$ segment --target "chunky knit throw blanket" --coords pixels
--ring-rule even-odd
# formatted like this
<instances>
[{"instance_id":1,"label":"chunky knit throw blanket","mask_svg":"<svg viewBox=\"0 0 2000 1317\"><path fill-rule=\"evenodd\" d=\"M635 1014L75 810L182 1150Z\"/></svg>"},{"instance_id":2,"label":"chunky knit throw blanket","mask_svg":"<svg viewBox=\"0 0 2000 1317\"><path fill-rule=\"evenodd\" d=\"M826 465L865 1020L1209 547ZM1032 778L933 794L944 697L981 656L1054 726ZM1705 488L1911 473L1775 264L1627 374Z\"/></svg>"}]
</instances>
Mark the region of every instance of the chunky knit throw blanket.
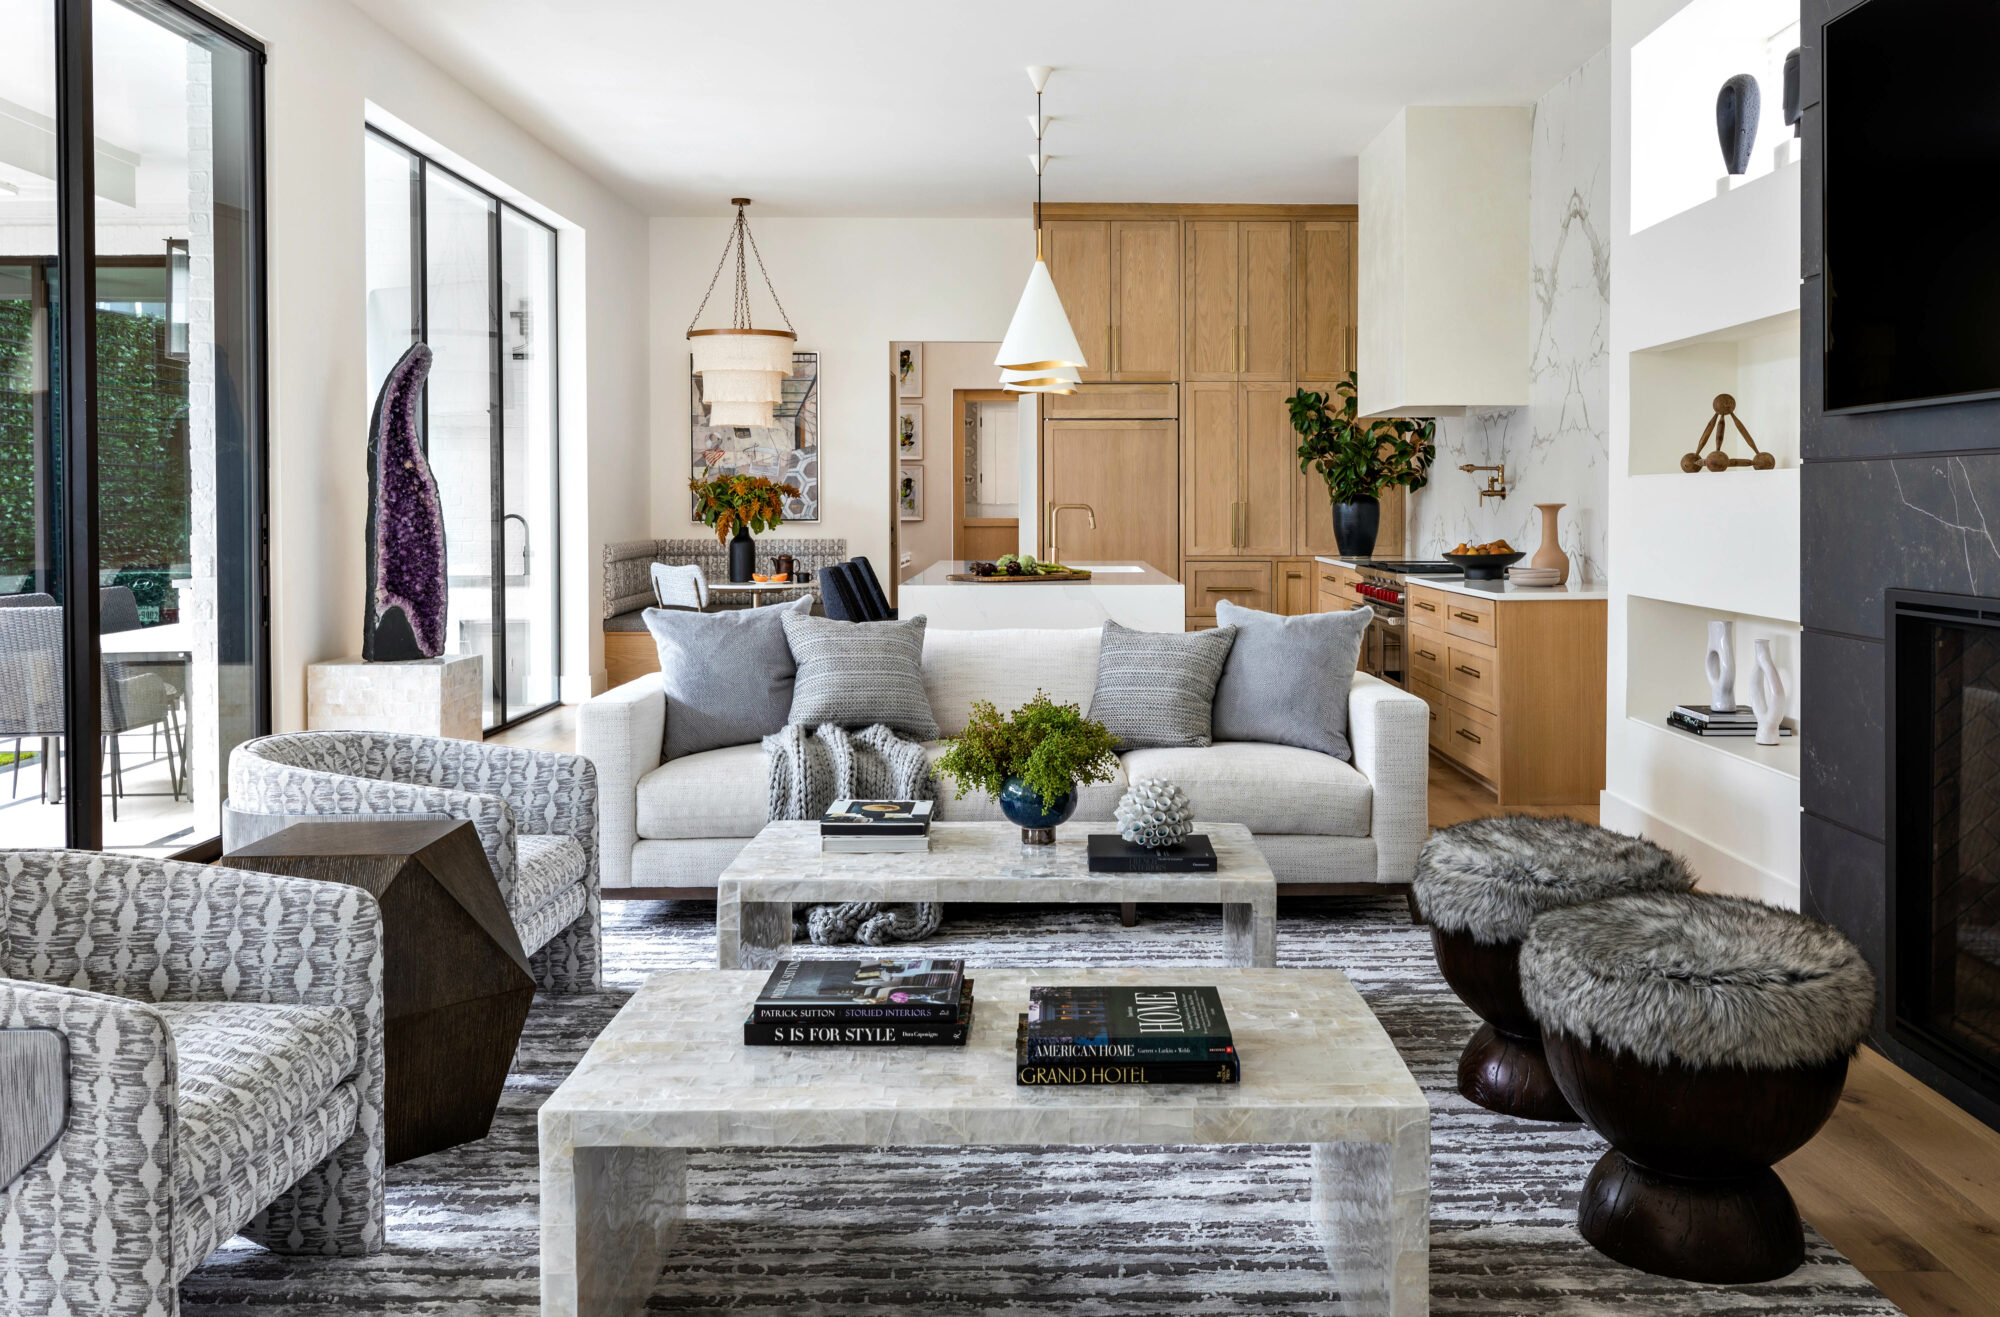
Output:
<instances>
[{"instance_id":1,"label":"chunky knit throw blanket","mask_svg":"<svg viewBox=\"0 0 2000 1317\"><path fill-rule=\"evenodd\" d=\"M811 729L791 724L762 740L770 762L768 813L770 819L818 819L836 799L934 799L934 779L922 746L902 738L885 725L875 724L854 732L831 724ZM795 936L807 936L820 946L853 942L874 945L917 940L935 932L941 924L942 906L938 903L849 902L812 905L795 910Z\"/></svg>"}]
</instances>

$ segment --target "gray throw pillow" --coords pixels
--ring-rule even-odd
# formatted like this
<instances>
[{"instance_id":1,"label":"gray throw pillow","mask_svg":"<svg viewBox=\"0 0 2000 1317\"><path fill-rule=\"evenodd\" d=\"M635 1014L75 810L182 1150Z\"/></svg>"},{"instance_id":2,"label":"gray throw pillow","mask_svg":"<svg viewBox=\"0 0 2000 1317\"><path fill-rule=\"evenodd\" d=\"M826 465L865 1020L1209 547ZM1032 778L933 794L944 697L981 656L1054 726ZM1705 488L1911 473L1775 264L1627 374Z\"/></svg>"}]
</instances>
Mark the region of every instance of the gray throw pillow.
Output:
<instances>
[{"instance_id":1,"label":"gray throw pillow","mask_svg":"<svg viewBox=\"0 0 2000 1317\"><path fill-rule=\"evenodd\" d=\"M1214 694L1213 733L1216 740L1266 742L1314 750L1342 760L1352 760L1346 732L1348 696L1365 632L1374 615L1369 608L1296 616L1284 616L1246 608L1222 599L1217 606L1218 622L1235 626L1237 635Z\"/></svg>"},{"instance_id":2,"label":"gray throw pillow","mask_svg":"<svg viewBox=\"0 0 2000 1317\"><path fill-rule=\"evenodd\" d=\"M711 749L755 743L784 726L792 703L795 667L782 620L811 608L811 599L805 597L786 607L766 607L710 613L649 607L642 616L658 647L667 707L663 754L669 760Z\"/></svg>"},{"instance_id":3,"label":"gray throw pillow","mask_svg":"<svg viewBox=\"0 0 2000 1317\"><path fill-rule=\"evenodd\" d=\"M852 622L787 613L783 625L798 670L787 722L809 726L830 724L854 729L880 723L914 740L934 740L940 734L923 685L921 666L926 618L920 616L900 621Z\"/></svg>"},{"instance_id":4,"label":"gray throw pillow","mask_svg":"<svg viewBox=\"0 0 2000 1317\"><path fill-rule=\"evenodd\" d=\"M1223 625L1208 631L1181 633L1136 631L1108 621L1103 626L1097 677L1088 717L1101 722L1120 739L1120 750L1211 745L1211 722L1216 686L1236 633L1233 627Z\"/></svg>"}]
</instances>

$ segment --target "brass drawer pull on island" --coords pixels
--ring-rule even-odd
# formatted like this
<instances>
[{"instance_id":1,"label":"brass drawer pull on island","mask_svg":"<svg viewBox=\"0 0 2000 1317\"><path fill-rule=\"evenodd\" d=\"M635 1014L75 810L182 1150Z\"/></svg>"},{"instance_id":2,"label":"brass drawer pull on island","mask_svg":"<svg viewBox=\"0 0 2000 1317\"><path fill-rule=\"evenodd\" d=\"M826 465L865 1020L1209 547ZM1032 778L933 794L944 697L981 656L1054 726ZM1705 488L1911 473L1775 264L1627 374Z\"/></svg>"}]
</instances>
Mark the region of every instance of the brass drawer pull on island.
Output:
<instances>
[{"instance_id":1,"label":"brass drawer pull on island","mask_svg":"<svg viewBox=\"0 0 2000 1317\"><path fill-rule=\"evenodd\" d=\"M1410 601L1412 607L1428 612L1436 613L1437 609L1436 604L1420 599L1413 599Z\"/></svg>"},{"instance_id":2,"label":"brass drawer pull on island","mask_svg":"<svg viewBox=\"0 0 2000 1317\"><path fill-rule=\"evenodd\" d=\"M1456 671L1466 675L1475 679L1479 679L1482 675L1480 670L1461 664L1456 666ZM1435 656L1426 653L1423 657L1430 658Z\"/></svg>"},{"instance_id":3,"label":"brass drawer pull on island","mask_svg":"<svg viewBox=\"0 0 2000 1317\"><path fill-rule=\"evenodd\" d=\"M1205 592L1211 594L1254 593L1254 587L1244 586L1205 586Z\"/></svg>"},{"instance_id":4,"label":"brass drawer pull on island","mask_svg":"<svg viewBox=\"0 0 2000 1317\"><path fill-rule=\"evenodd\" d=\"M1434 652L1422 649L1418 649L1414 651L1417 656L1429 661L1437 661L1437 656Z\"/></svg>"},{"instance_id":5,"label":"brass drawer pull on island","mask_svg":"<svg viewBox=\"0 0 2000 1317\"><path fill-rule=\"evenodd\" d=\"M1481 744L1482 740L1479 736L1463 728L1456 729L1456 735L1465 739L1475 744Z\"/></svg>"},{"instance_id":6,"label":"brass drawer pull on island","mask_svg":"<svg viewBox=\"0 0 2000 1317\"><path fill-rule=\"evenodd\" d=\"M1456 617L1464 621L1477 624L1481 623L1485 620L1480 614L1469 612L1462 610L1454 610Z\"/></svg>"}]
</instances>

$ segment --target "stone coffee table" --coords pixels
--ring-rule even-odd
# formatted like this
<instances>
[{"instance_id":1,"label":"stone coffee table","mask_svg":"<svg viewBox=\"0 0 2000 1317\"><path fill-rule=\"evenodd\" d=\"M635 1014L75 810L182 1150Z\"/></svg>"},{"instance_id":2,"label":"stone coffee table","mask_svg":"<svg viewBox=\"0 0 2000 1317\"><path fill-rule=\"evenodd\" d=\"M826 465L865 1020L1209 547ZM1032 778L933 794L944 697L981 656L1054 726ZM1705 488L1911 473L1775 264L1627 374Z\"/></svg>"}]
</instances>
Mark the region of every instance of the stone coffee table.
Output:
<instances>
[{"instance_id":1,"label":"stone coffee table","mask_svg":"<svg viewBox=\"0 0 2000 1317\"><path fill-rule=\"evenodd\" d=\"M1344 975L1334 970L1159 968L998 970L980 967L971 1036L964 1047L796 1048L744 1046L741 1025L767 976L764 972L672 971L656 975L628 1003L540 1111L542 1298L545 1317L621 1317L639 1312L652 1294L684 1213L688 1150L697 1148L886 1147L1310 1144L1314 1189L1300 1210L1316 1224L1344 1306L1353 1312L1421 1317L1428 1305L1429 1114L1424 1096L1384 1031ZM1243 1080L1235 1086L1023 1088L1014 1081L1014 1025L1033 984L1213 985L1220 993L1243 1061Z\"/></svg>"},{"instance_id":2,"label":"stone coffee table","mask_svg":"<svg viewBox=\"0 0 2000 1317\"><path fill-rule=\"evenodd\" d=\"M1017 825L999 822L934 822L929 851L906 853L822 853L816 820L768 823L727 868L717 881L718 965L723 968L770 968L792 945L792 905L849 901L1097 904L1147 902L1219 904L1222 908L1227 965L1274 967L1276 878L1244 824L1195 823L1195 831L1208 835L1219 860L1213 873L1090 873L1085 840L1091 825L1065 824L1053 845L1023 845Z\"/></svg>"}]
</instances>

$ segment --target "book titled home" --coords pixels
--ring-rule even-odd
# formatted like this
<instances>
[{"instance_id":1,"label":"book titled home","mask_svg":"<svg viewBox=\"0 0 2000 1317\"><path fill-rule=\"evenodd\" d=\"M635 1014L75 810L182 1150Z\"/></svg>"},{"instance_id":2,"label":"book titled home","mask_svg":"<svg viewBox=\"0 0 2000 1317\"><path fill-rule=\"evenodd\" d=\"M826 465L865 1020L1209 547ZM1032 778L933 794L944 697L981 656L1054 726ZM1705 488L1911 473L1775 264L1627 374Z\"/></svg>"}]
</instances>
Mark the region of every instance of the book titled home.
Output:
<instances>
[{"instance_id":1,"label":"book titled home","mask_svg":"<svg viewBox=\"0 0 2000 1317\"><path fill-rule=\"evenodd\" d=\"M1026 1058L1037 1061L1084 1062L1113 1061L1159 1065L1182 1064L1236 1068L1240 1063L1218 992L1212 987L1076 987L1056 985L1031 989L1021 1046Z\"/></svg>"},{"instance_id":2,"label":"book titled home","mask_svg":"<svg viewBox=\"0 0 2000 1317\"><path fill-rule=\"evenodd\" d=\"M1239 1084L1241 1067L1234 1053L1205 1060L1166 1060L1105 1058L1041 1059L1029 1055L1029 1016L1018 1015L1016 1050L1016 1080L1018 1086L1049 1087L1122 1086L1188 1084Z\"/></svg>"}]
</instances>

